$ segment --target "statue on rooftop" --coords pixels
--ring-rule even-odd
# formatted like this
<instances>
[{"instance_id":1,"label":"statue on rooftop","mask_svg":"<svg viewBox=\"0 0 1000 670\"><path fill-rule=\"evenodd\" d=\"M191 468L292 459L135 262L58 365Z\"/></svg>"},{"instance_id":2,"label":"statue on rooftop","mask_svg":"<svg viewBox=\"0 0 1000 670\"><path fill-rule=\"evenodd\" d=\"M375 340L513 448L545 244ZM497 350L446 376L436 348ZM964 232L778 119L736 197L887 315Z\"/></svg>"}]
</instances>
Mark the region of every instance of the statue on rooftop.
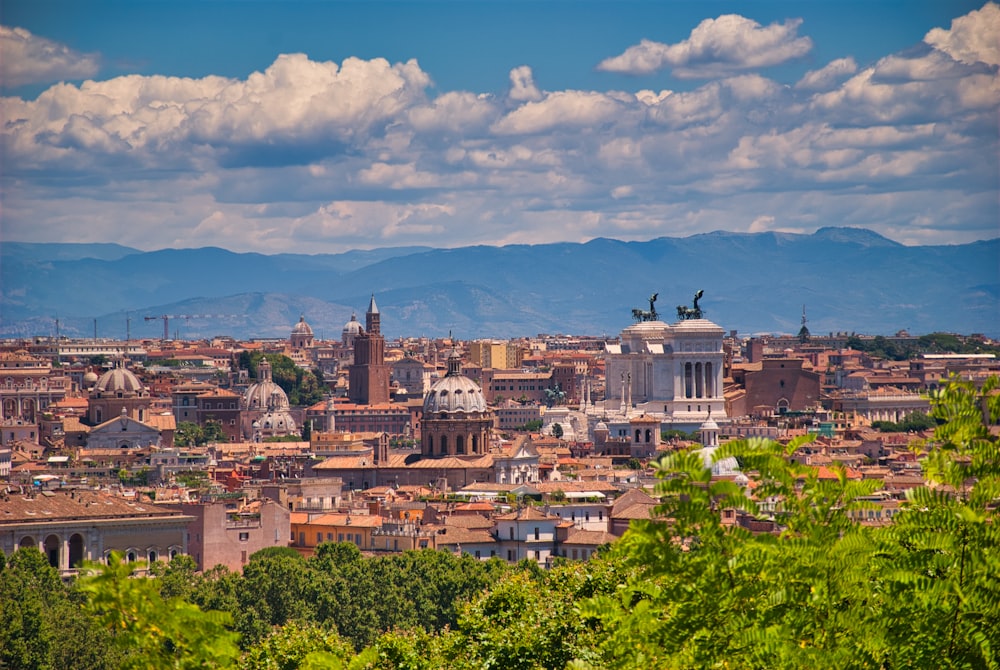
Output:
<instances>
[{"instance_id":1,"label":"statue on rooftop","mask_svg":"<svg viewBox=\"0 0 1000 670\"><path fill-rule=\"evenodd\" d=\"M695 319L699 319L703 318L703 312L698 303L702 297L704 292L703 290L699 290L694 294L693 307L687 307L683 305L677 305L677 315L679 320Z\"/></svg>"},{"instance_id":2,"label":"statue on rooftop","mask_svg":"<svg viewBox=\"0 0 1000 670\"><path fill-rule=\"evenodd\" d=\"M653 293L649 299L649 311L636 308L632 309L632 315L636 322L651 321L658 320L659 316L655 308L655 303L658 297L658 293Z\"/></svg>"}]
</instances>

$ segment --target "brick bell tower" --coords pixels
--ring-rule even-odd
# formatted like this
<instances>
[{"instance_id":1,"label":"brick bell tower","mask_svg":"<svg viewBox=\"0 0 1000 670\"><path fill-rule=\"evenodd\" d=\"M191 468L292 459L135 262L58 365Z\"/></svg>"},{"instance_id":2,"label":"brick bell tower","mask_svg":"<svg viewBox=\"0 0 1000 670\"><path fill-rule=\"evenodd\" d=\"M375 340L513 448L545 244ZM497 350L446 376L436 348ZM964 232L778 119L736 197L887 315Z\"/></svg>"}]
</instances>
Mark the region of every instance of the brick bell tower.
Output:
<instances>
[{"instance_id":1,"label":"brick bell tower","mask_svg":"<svg viewBox=\"0 0 1000 670\"><path fill-rule=\"evenodd\" d=\"M349 399L354 403L363 405L389 403L389 390L390 368L384 361L385 341L380 332L380 314L373 294L366 315L366 329L354 338L354 361L349 370Z\"/></svg>"}]
</instances>

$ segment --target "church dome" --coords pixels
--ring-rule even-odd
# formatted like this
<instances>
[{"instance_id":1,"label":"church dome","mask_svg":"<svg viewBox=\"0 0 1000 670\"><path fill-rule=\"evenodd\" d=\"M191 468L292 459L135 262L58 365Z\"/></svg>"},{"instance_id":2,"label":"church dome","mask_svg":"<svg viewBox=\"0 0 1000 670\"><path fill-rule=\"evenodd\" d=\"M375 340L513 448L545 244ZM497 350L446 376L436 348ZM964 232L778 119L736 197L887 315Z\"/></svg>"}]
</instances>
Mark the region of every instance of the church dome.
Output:
<instances>
[{"instance_id":1,"label":"church dome","mask_svg":"<svg viewBox=\"0 0 1000 670\"><path fill-rule=\"evenodd\" d=\"M94 388L95 392L100 393L141 393L145 391L145 387L134 373L120 365L106 372L97 379Z\"/></svg>"},{"instance_id":2,"label":"church dome","mask_svg":"<svg viewBox=\"0 0 1000 670\"><path fill-rule=\"evenodd\" d=\"M345 324L342 331L343 335L350 335L352 336L360 334L363 330L361 323L357 321L356 314L352 313L350 321Z\"/></svg>"},{"instance_id":3,"label":"church dome","mask_svg":"<svg viewBox=\"0 0 1000 670\"><path fill-rule=\"evenodd\" d=\"M302 335L313 336L313 330L305 320L304 315L300 317L299 322L294 326L292 331L292 335Z\"/></svg>"},{"instance_id":4,"label":"church dome","mask_svg":"<svg viewBox=\"0 0 1000 670\"><path fill-rule=\"evenodd\" d=\"M425 399L423 409L425 417L442 413L481 413L489 410L484 396L478 385L471 379L460 373L460 358L454 350L448 360L448 372L446 376L434 384Z\"/></svg>"},{"instance_id":5,"label":"church dome","mask_svg":"<svg viewBox=\"0 0 1000 670\"><path fill-rule=\"evenodd\" d=\"M249 410L263 410L271 412L283 411L289 409L289 403L286 392L276 383L272 381L270 365L266 359L260 362L258 368L258 381L248 387L243 396L244 407Z\"/></svg>"},{"instance_id":6,"label":"church dome","mask_svg":"<svg viewBox=\"0 0 1000 670\"><path fill-rule=\"evenodd\" d=\"M90 388L96 385L100 377L93 371L89 371L83 375L83 386L86 388Z\"/></svg>"}]
</instances>

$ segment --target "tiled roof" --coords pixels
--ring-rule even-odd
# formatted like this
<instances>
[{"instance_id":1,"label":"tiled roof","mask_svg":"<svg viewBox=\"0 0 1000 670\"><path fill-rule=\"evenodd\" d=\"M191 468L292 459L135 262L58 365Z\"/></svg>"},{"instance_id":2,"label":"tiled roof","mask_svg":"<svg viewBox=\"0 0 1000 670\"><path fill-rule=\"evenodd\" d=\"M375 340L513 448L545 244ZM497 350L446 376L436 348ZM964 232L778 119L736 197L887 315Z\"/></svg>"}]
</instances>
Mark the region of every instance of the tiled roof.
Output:
<instances>
[{"instance_id":1,"label":"tiled roof","mask_svg":"<svg viewBox=\"0 0 1000 670\"><path fill-rule=\"evenodd\" d=\"M599 546L613 542L619 538L605 531L601 531L578 529L570 531L562 544L593 546Z\"/></svg>"},{"instance_id":2,"label":"tiled roof","mask_svg":"<svg viewBox=\"0 0 1000 670\"><path fill-rule=\"evenodd\" d=\"M0 526L15 523L31 523L72 520L154 517L166 518L183 516L177 509L146 503L135 503L106 494L92 491L68 491L59 490L41 492L31 498L20 494L8 494L0 499Z\"/></svg>"},{"instance_id":3,"label":"tiled roof","mask_svg":"<svg viewBox=\"0 0 1000 670\"><path fill-rule=\"evenodd\" d=\"M494 543L495 539L489 531L485 529L456 527L452 526L442 527L443 532L436 535L436 543L438 547L465 544L471 544Z\"/></svg>"},{"instance_id":4,"label":"tiled roof","mask_svg":"<svg viewBox=\"0 0 1000 670\"><path fill-rule=\"evenodd\" d=\"M537 520L558 520L561 518L556 515L547 514L540 511L534 507L528 506L514 511L507 514L499 515L495 518L498 520L526 520L530 521Z\"/></svg>"}]
</instances>

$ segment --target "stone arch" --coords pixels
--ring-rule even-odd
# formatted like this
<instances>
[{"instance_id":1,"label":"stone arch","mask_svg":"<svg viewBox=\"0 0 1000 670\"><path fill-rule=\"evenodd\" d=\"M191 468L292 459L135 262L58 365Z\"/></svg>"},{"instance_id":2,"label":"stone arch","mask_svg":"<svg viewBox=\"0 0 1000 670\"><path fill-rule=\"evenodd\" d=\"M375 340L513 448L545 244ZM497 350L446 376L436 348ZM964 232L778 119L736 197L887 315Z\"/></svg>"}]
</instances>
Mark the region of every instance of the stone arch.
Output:
<instances>
[{"instance_id":1,"label":"stone arch","mask_svg":"<svg viewBox=\"0 0 1000 670\"><path fill-rule=\"evenodd\" d=\"M75 568L79 567L85 557L85 544L83 536L78 533L74 533L69 540L69 558L68 563L70 568Z\"/></svg>"},{"instance_id":2,"label":"stone arch","mask_svg":"<svg viewBox=\"0 0 1000 670\"><path fill-rule=\"evenodd\" d=\"M61 540L56 534L50 534L45 539L43 547L46 557L50 565L55 568L60 568Z\"/></svg>"},{"instance_id":3,"label":"stone arch","mask_svg":"<svg viewBox=\"0 0 1000 670\"><path fill-rule=\"evenodd\" d=\"M18 548L30 548L36 546L36 542L34 538L30 536L25 536L21 538L18 544Z\"/></svg>"}]
</instances>

